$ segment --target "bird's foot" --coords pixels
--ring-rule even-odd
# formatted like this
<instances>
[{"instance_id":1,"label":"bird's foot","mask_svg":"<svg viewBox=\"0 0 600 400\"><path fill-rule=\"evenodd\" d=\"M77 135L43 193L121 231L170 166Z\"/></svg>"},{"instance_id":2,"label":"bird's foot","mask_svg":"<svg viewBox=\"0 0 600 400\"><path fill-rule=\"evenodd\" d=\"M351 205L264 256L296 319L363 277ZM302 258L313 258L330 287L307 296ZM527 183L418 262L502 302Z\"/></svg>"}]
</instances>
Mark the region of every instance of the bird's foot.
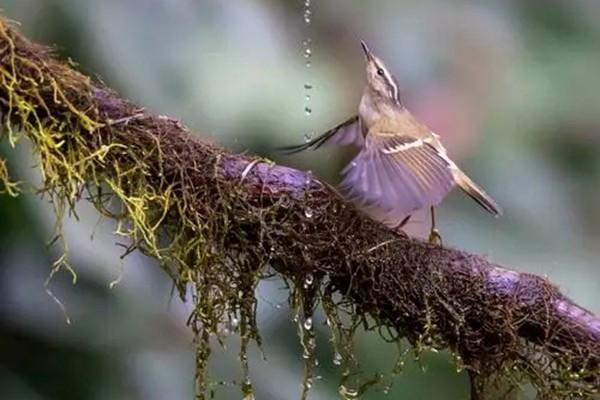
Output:
<instances>
[{"instance_id":1,"label":"bird's foot","mask_svg":"<svg viewBox=\"0 0 600 400\"><path fill-rule=\"evenodd\" d=\"M392 229L395 233L401 235L405 235L405 233L403 229L407 224L409 221L411 217L411 215L408 215L396 226L393 228Z\"/></svg>"},{"instance_id":2,"label":"bird's foot","mask_svg":"<svg viewBox=\"0 0 600 400\"><path fill-rule=\"evenodd\" d=\"M433 228L430 233L428 238L428 242L435 245L442 246L443 244L441 235L438 229Z\"/></svg>"}]
</instances>

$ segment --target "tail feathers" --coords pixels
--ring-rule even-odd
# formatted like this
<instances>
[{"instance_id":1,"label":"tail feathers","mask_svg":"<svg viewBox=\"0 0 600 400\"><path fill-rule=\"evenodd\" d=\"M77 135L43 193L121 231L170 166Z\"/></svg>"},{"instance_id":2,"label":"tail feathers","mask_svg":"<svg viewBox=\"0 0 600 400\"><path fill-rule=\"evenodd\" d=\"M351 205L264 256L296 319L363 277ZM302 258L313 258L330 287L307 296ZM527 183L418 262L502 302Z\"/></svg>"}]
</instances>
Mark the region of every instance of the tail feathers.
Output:
<instances>
[{"instance_id":1,"label":"tail feathers","mask_svg":"<svg viewBox=\"0 0 600 400\"><path fill-rule=\"evenodd\" d=\"M328 131L328 132L302 144L289 146L279 147L275 149L277 153L284 155L290 155L298 153L312 148L313 150L318 148L328 141L336 132Z\"/></svg>"},{"instance_id":2,"label":"tail feathers","mask_svg":"<svg viewBox=\"0 0 600 400\"><path fill-rule=\"evenodd\" d=\"M496 217L502 216L503 212L496 202L482 189L465 174L460 170L455 173L455 180L458 186L469 196L487 211Z\"/></svg>"},{"instance_id":3,"label":"tail feathers","mask_svg":"<svg viewBox=\"0 0 600 400\"><path fill-rule=\"evenodd\" d=\"M276 148L275 150L280 154L289 155L301 152L308 149L316 150L323 145L328 142L342 146L349 145L354 145L359 148L363 146L364 140L360 126L358 116L355 115L319 136L302 144Z\"/></svg>"}]
</instances>

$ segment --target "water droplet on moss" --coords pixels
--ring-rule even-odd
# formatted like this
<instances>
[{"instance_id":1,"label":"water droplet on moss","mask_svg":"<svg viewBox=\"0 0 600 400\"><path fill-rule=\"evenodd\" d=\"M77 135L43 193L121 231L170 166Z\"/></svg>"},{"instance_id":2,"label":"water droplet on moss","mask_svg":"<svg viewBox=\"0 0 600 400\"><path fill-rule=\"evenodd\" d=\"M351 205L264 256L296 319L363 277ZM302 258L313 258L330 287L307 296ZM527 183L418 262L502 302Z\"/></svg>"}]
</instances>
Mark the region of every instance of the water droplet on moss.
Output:
<instances>
[{"instance_id":1,"label":"water droplet on moss","mask_svg":"<svg viewBox=\"0 0 600 400\"><path fill-rule=\"evenodd\" d=\"M313 217L313 211L312 209L307 207L304 211L305 217L309 219Z\"/></svg>"},{"instance_id":2,"label":"water droplet on moss","mask_svg":"<svg viewBox=\"0 0 600 400\"><path fill-rule=\"evenodd\" d=\"M312 178L312 173L311 171L307 171L306 177L305 180L305 185L308 186L311 184Z\"/></svg>"}]
</instances>

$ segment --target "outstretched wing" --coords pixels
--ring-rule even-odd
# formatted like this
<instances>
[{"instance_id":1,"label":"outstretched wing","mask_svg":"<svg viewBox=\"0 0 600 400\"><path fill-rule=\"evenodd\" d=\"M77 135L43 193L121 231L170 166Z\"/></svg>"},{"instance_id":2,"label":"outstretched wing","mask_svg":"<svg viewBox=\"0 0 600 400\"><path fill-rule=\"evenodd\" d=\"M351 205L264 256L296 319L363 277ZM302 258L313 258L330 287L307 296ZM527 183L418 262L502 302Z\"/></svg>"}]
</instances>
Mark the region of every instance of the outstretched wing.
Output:
<instances>
[{"instance_id":1,"label":"outstretched wing","mask_svg":"<svg viewBox=\"0 0 600 400\"><path fill-rule=\"evenodd\" d=\"M363 145L364 141L358 116L354 116L319 136L303 144L282 147L275 149L282 154L294 154L309 149L316 149L327 143L343 146L348 145L353 145L360 147Z\"/></svg>"},{"instance_id":2,"label":"outstretched wing","mask_svg":"<svg viewBox=\"0 0 600 400\"><path fill-rule=\"evenodd\" d=\"M436 205L451 191L455 184L453 172L455 166L446 156L443 149L435 137L416 138L408 136L385 134L368 134L365 148L361 151L343 171L342 187L352 199L367 208L380 210L379 214L391 219L398 220L409 213L427 206Z\"/></svg>"}]
</instances>

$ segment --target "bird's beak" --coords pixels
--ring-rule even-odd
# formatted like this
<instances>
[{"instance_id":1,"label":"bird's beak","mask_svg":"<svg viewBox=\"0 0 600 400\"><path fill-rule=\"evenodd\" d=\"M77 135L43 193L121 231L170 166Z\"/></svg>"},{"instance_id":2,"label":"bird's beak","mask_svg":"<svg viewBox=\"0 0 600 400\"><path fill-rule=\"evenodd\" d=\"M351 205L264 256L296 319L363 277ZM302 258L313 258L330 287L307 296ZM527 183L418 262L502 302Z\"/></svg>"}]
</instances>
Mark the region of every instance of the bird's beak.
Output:
<instances>
[{"instance_id":1,"label":"bird's beak","mask_svg":"<svg viewBox=\"0 0 600 400\"><path fill-rule=\"evenodd\" d=\"M373 61L373 55L369 49L369 48L366 43L362 39L361 41L361 45L364 52L367 60L369 61Z\"/></svg>"}]
</instances>

